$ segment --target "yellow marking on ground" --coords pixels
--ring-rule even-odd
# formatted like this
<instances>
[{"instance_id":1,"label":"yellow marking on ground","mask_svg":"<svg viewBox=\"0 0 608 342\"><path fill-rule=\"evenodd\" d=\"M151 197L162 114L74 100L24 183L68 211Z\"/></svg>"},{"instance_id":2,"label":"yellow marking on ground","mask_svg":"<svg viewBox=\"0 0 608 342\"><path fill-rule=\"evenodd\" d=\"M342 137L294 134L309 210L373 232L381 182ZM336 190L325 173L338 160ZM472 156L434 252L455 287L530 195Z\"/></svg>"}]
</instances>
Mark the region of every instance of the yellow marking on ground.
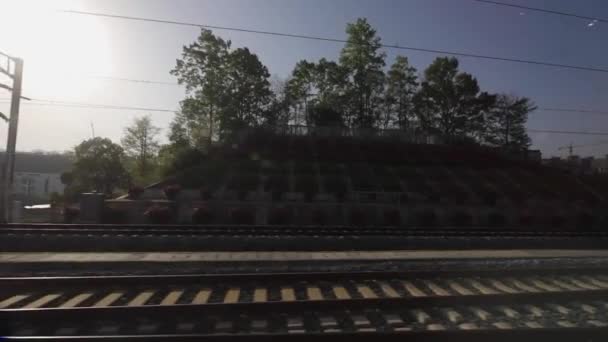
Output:
<instances>
[{"instance_id":1,"label":"yellow marking on ground","mask_svg":"<svg viewBox=\"0 0 608 342\"><path fill-rule=\"evenodd\" d=\"M484 320L484 321L489 319L491 316L492 315L488 312L478 307L472 307L471 310L479 319Z\"/></svg>"},{"instance_id":2,"label":"yellow marking on ground","mask_svg":"<svg viewBox=\"0 0 608 342\"><path fill-rule=\"evenodd\" d=\"M535 292L540 292L540 290L531 286L530 286L519 280L514 279L510 279L510 280L513 284L513 285L526 292L532 292L537 293Z\"/></svg>"},{"instance_id":3,"label":"yellow marking on ground","mask_svg":"<svg viewBox=\"0 0 608 342\"><path fill-rule=\"evenodd\" d=\"M569 321L559 321L556 323L562 327L567 328L573 328L577 326L577 325Z\"/></svg>"},{"instance_id":4,"label":"yellow marking on ground","mask_svg":"<svg viewBox=\"0 0 608 342\"><path fill-rule=\"evenodd\" d=\"M175 290L171 292L161 301L160 305L173 305L177 302L184 292L183 290Z\"/></svg>"},{"instance_id":5,"label":"yellow marking on ground","mask_svg":"<svg viewBox=\"0 0 608 342\"><path fill-rule=\"evenodd\" d=\"M499 290L507 293L514 294L521 292L507 285L503 282L495 279L489 279L489 282L495 287Z\"/></svg>"},{"instance_id":6,"label":"yellow marking on ground","mask_svg":"<svg viewBox=\"0 0 608 342\"><path fill-rule=\"evenodd\" d=\"M128 306L138 306L145 305L146 302L153 296L154 292L155 291L145 291L140 293L133 299L128 303Z\"/></svg>"},{"instance_id":7,"label":"yellow marking on ground","mask_svg":"<svg viewBox=\"0 0 608 342\"><path fill-rule=\"evenodd\" d=\"M369 286L365 285L357 285L357 289L363 298L369 299L373 298L377 298L377 296L374 292Z\"/></svg>"},{"instance_id":8,"label":"yellow marking on ground","mask_svg":"<svg viewBox=\"0 0 608 342\"><path fill-rule=\"evenodd\" d=\"M545 311L536 306L531 305L527 305L526 308L530 311L532 315L538 317L542 317L544 312Z\"/></svg>"},{"instance_id":9,"label":"yellow marking on ground","mask_svg":"<svg viewBox=\"0 0 608 342\"><path fill-rule=\"evenodd\" d=\"M256 288L254 291L253 297L253 301L256 302L265 302L268 300L267 289L265 288Z\"/></svg>"},{"instance_id":10,"label":"yellow marking on ground","mask_svg":"<svg viewBox=\"0 0 608 342\"><path fill-rule=\"evenodd\" d=\"M486 286L475 280L470 280L471 285L478 290L483 294L486 295L498 294L499 292L491 288Z\"/></svg>"},{"instance_id":11,"label":"yellow marking on ground","mask_svg":"<svg viewBox=\"0 0 608 342\"><path fill-rule=\"evenodd\" d=\"M572 291L576 291L581 290L581 288L564 282L556 279L551 279L552 283L558 286L566 289Z\"/></svg>"},{"instance_id":12,"label":"yellow marking on ground","mask_svg":"<svg viewBox=\"0 0 608 342\"><path fill-rule=\"evenodd\" d=\"M511 318L518 318L520 315L520 313L510 307L506 306L502 306L498 308L507 316Z\"/></svg>"},{"instance_id":13,"label":"yellow marking on ground","mask_svg":"<svg viewBox=\"0 0 608 342\"><path fill-rule=\"evenodd\" d=\"M493 325L499 329L513 329L513 327L510 323L504 322L497 322L493 324Z\"/></svg>"},{"instance_id":14,"label":"yellow marking on ground","mask_svg":"<svg viewBox=\"0 0 608 342\"><path fill-rule=\"evenodd\" d=\"M543 328L543 327L544 326L537 322L526 322L525 324L527 327L536 329Z\"/></svg>"},{"instance_id":15,"label":"yellow marking on ground","mask_svg":"<svg viewBox=\"0 0 608 342\"><path fill-rule=\"evenodd\" d=\"M375 332L376 330L376 328L374 327L366 327L362 328L357 328L357 331L362 332Z\"/></svg>"},{"instance_id":16,"label":"yellow marking on ground","mask_svg":"<svg viewBox=\"0 0 608 342\"><path fill-rule=\"evenodd\" d=\"M447 282L450 287L451 288L459 294L462 295L473 295L474 293L457 282L452 280Z\"/></svg>"},{"instance_id":17,"label":"yellow marking on ground","mask_svg":"<svg viewBox=\"0 0 608 342\"><path fill-rule=\"evenodd\" d=\"M295 292L293 288L289 287L282 287L281 290L281 295L282 301L295 301L296 299Z\"/></svg>"},{"instance_id":18,"label":"yellow marking on ground","mask_svg":"<svg viewBox=\"0 0 608 342\"><path fill-rule=\"evenodd\" d=\"M587 280L595 285L596 285L602 288L608 288L608 283L594 277L588 276L587 276L583 278L586 280Z\"/></svg>"},{"instance_id":19,"label":"yellow marking on ground","mask_svg":"<svg viewBox=\"0 0 608 342\"><path fill-rule=\"evenodd\" d=\"M384 282L378 282L379 285L381 289L385 295L391 298L395 298L400 297L399 293L389 284Z\"/></svg>"},{"instance_id":20,"label":"yellow marking on ground","mask_svg":"<svg viewBox=\"0 0 608 342\"><path fill-rule=\"evenodd\" d=\"M402 283L405 288L410 295L414 297L423 297L428 295L419 289L413 284L407 281L402 281Z\"/></svg>"},{"instance_id":21,"label":"yellow marking on ground","mask_svg":"<svg viewBox=\"0 0 608 342\"><path fill-rule=\"evenodd\" d=\"M479 329L479 327L474 323L464 323L459 325L459 328L463 330L472 330Z\"/></svg>"},{"instance_id":22,"label":"yellow marking on ground","mask_svg":"<svg viewBox=\"0 0 608 342\"><path fill-rule=\"evenodd\" d=\"M309 300L323 300L324 298L320 289L320 288L312 286L313 287L307 287L307 296Z\"/></svg>"},{"instance_id":23,"label":"yellow marking on ground","mask_svg":"<svg viewBox=\"0 0 608 342\"><path fill-rule=\"evenodd\" d=\"M449 309L445 311L445 313L446 317L453 323L457 323L463 320L463 319L462 315L458 312L452 309Z\"/></svg>"},{"instance_id":24,"label":"yellow marking on ground","mask_svg":"<svg viewBox=\"0 0 608 342\"><path fill-rule=\"evenodd\" d=\"M337 299L351 299L351 297L347 290L344 287L340 286L333 286L332 289L334 294Z\"/></svg>"},{"instance_id":25,"label":"yellow marking on ground","mask_svg":"<svg viewBox=\"0 0 608 342\"><path fill-rule=\"evenodd\" d=\"M0 302L0 309L3 309L8 307L30 296L28 295L16 295L11 297L10 297Z\"/></svg>"},{"instance_id":26,"label":"yellow marking on ground","mask_svg":"<svg viewBox=\"0 0 608 342\"><path fill-rule=\"evenodd\" d=\"M560 291L560 289L556 287L550 285L540 280L532 280L532 283L537 287L542 289L546 291L552 291L550 292Z\"/></svg>"},{"instance_id":27,"label":"yellow marking on ground","mask_svg":"<svg viewBox=\"0 0 608 342\"><path fill-rule=\"evenodd\" d=\"M591 320L586 322L591 325L593 325L599 327L604 327L608 326L608 323L596 320Z\"/></svg>"},{"instance_id":28,"label":"yellow marking on ground","mask_svg":"<svg viewBox=\"0 0 608 342\"><path fill-rule=\"evenodd\" d=\"M451 294L450 293L438 285L430 281L427 281L426 284L429 288L435 295L442 296L448 296Z\"/></svg>"},{"instance_id":29,"label":"yellow marking on ground","mask_svg":"<svg viewBox=\"0 0 608 342\"><path fill-rule=\"evenodd\" d=\"M396 331L411 331L412 329L411 327L399 326L395 327L393 327L393 330Z\"/></svg>"},{"instance_id":30,"label":"yellow marking on ground","mask_svg":"<svg viewBox=\"0 0 608 342\"><path fill-rule=\"evenodd\" d=\"M562 314L567 315L570 311L569 309L561 305L557 304L554 304L550 306Z\"/></svg>"},{"instance_id":31,"label":"yellow marking on ground","mask_svg":"<svg viewBox=\"0 0 608 342\"><path fill-rule=\"evenodd\" d=\"M425 311L419 310L414 310L413 313L414 317L416 318L417 322L423 324L431 320L430 314L429 316Z\"/></svg>"},{"instance_id":32,"label":"yellow marking on ground","mask_svg":"<svg viewBox=\"0 0 608 342\"><path fill-rule=\"evenodd\" d=\"M431 324L427 326L427 329L433 331L442 330L446 330L445 326L444 326L440 324Z\"/></svg>"},{"instance_id":33,"label":"yellow marking on ground","mask_svg":"<svg viewBox=\"0 0 608 342\"><path fill-rule=\"evenodd\" d=\"M589 290L598 290L601 288L587 282L581 281L573 277L568 277L565 279L569 281L572 283L576 286Z\"/></svg>"},{"instance_id":34,"label":"yellow marking on ground","mask_svg":"<svg viewBox=\"0 0 608 342\"><path fill-rule=\"evenodd\" d=\"M124 293L122 292L114 292L109 294L103 298L94 305L94 307L102 307L109 306L121 297Z\"/></svg>"},{"instance_id":35,"label":"yellow marking on ground","mask_svg":"<svg viewBox=\"0 0 608 342\"><path fill-rule=\"evenodd\" d=\"M48 294L30 303L23 307L24 308L38 308L42 307L58 297L60 297L60 294Z\"/></svg>"},{"instance_id":36,"label":"yellow marking on ground","mask_svg":"<svg viewBox=\"0 0 608 342\"><path fill-rule=\"evenodd\" d=\"M582 309L588 313L593 314L595 314L597 311L598 310L594 307L590 305L586 304L581 304L581 309Z\"/></svg>"},{"instance_id":37,"label":"yellow marking on ground","mask_svg":"<svg viewBox=\"0 0 608 342\"><path fill-rule=\"evenodd\" d=\"M194 298L193 298L191 303L195 305L206 304L210 296L211 292L209 289L202 289L197 292L197 293Z\"/></svg>"},{"instance_id":38,"label":"yellow marking on ground","mask_svg":"<svg viewBox=\"0 0 608 342\"><path fill-rule=\"evenodd\" d=\"M240 293L240 288L229 288L225 295L223 302L226 303L237 303L239 299Z\"/></svg>"},{"instance_id":39,"label":"yellow marking on ground","mask_svg":"<svg viewBox=\"0 0 608 342\"><path fill-rule=\"evenodd\" d=\"M89 298L94 294L90 293L83 293L77 295L69 300L60 305L60 307L64 308L75 307L77 306L84 301Z\"/></svg>"}]
</instances>

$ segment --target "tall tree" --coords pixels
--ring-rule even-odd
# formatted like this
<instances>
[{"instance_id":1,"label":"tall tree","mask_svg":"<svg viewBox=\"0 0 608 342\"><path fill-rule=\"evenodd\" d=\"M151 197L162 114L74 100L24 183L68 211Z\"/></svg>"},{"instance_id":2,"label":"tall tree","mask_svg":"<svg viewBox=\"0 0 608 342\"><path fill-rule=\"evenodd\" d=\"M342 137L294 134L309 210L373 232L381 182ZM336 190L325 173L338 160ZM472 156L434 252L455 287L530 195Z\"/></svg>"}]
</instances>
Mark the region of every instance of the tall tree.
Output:
<instances>
[{"instance_id":1,"label":"tall tree","mask_svg":"<svg viewBox=\"0 0 608 342\"><path fill-rule=\"evenodd\" d=\"M416 73L416 69L410 65L407 57L401 56L397 56L394 63L390 68L387 74L387 84L385 96L386 114L383 125L385 128L389 126L396 126L402 129L407 129L410 121L414 115L414 106L413 99L417 89L418 85Z\"/></svg>"},{"instance_id":2,"label":"tall tree","mask_svg":"<svg viewBox=\"0 0 608 342\"><path fill-rule=\"evenodd\" d=\"M201 139L204 135L208 143L217 138L222 138L224 134L241 127L262 123L272 100L268 70L260 61L258 57L246 48L231 50L231 43L213 35L211 31L203 29L196 42L184 48L182 56L171 73L178 78L179 83L186 85L187 97L182 103L182 107L173 123L170 138L182 139L179 141L197 144L193 147L201 147ZM205 129L208 133L202 134Z\"/></svg>"},{"instance_id":3,"label":"tall tree","mask_svg":"<svg viewBox=\"0 0 608 342\"><path fill-rule=\"evenodd\" d=\"M272 96L270 104L264 115L264 123L269 125L280 126L288 125L289 121L290 109L291 105L288 93L288 81L274 74L270 79L270 89L272 93Z\"/></svg>"},{"instance_id":4,"label":"tall tree","mask_svg":"<svg viewBox=\"0 0 608 342\"><path fill-rule=\"evenodd\" d=\"M300 60L295 66L292 72L291 76L286 85L286 90L288 101L293 109L293 114L290 121L294 124L303 124L308 123L307 110L308 112L308 102L315 92L316 82L316 65L305 60Z\"/></svg>"},{"instance_id":5,"label":"tall tree","mask_svg":"<svg viewBox=\"0 0 608 342\"><path fill-rule=\"evenodd\" d=\"M97 137L84 141L75 148L75 160L72 172L73 181L70 184L86 191L93 191L110 194L118 187L122 187L127 185L129 178L128 173L124 166L125 156L124 150L120 145L113 143L110 139Z\"/></svg>"},{"instance_id":6,"label":"tall tree","mask_svg":"<svg viewBox=\"0 0 608 342\"><path fill-rule=\"evenodd\" d=\"M475 136L483 127L484 114L493 104L493 96L481 92L476 79L468 73L459 72L458 68L459 64L456 58L441 57L435 60L425 71L424 78L419 91L416 95L414 101L416 105L416 109L420 122L427 131L435 131L447 137L462 136Z\"/></svg>"},{"instance_id":7,"label":"tall tree","mask_svg":"<svg viewBox=\"0 0 608 342\"><path fill-rule=\"evenodd\" d=\"M180 126L183 120L187 120L190 126L205 127L209 130L206 136L210 144L215 134L214 129L227 96L227 89L228 59L231 42L216 36L210 30L202 29L197 41L183 48L182 59L178 59L175 68L170 72L177 77L179 83L185 85L188 97L184 106L182 102L182 112L188 112L173 123ZM194 105L191 101L197 101L197 111L192 111Z\"/></svg>"},{"instance_id":8,"label":"tall tree","mask_svg":"<svg viewBox=\"0 0 608 342\"><path fill-rule=\"evenodd\" d=\"M376 124L380 110L381 96L383 89L384 79L385 53L380 51L381 47L381 40L366 19L360 18L353 23L347 24L346 32L348 36L347 41L340 55L340 65L348 71L348 94L351 107L348 116L354 126L370 128Z\"/></svg>"},{"instance_id":9,"label":"tall tree","mask_svg":"<svg viewBox=\"0 0 608 342\"><path fill-rule=\"evenodd\" d=\"M211 122L205 118L210 118L209 108L204 101L192 97L188 97L180 102L180 109L176 114L170 125L169 140L175 145L182 147L195 148L204 149L209 143L211 139L210 133L217 132L218 122L216 121ZM211 124L215 128L210 128Z\"/></svg>"},{"instance_id":10,"label":"tall tree","mask_svg":"<svg viewBox=\"0 0 608 342\"><path fill-rule=\"evenodd\" d=\"M135 160L135 170L134 175L143 180L145 180L151 175L158 152L159 148L158 136L160 129L153 125L149 116L135 118L131 125L125 128L124 134L121 143L127 155Z\"/></svg>"},{"instance_id":11,"label":"tall tree","mask_svg":"<svg viewBox=\"0 0 608 342\"><path fill-rule=\"evenodd\" d=\"M525 125L527 121L528 114L537 109L531 100L525 97L519 97L507 95L499 95L496 100L496 104L488 114L487 119L486 142L498 146L518 148L528 148L531 142L529 136L527 135Z\"/></svg>"},{"instance_id":12,"label":"tall tree","mask_svg":"<svg viewBox=\"0 0 608 342\"><path fill-rule=\"evenodd\" d=\"M345 105L345 90L347 75L346 70L335 62L323 58L317 63L311 63L304 60L299 62L294 69L290 80L287 85L287 91L290 100L290 104L294 110L294 122L299 123L305 122L308 125L315 125L317 126L326 124L341 125L342 115ZM324 115L328 115L331 117L323 118Z\"/></svg>"},{"instance_id":13,"label":"tall tree","mask_svg":"<svg viewBox=\"0 0 608 342\"><path fill-rule=\"evenodd\" d=\"M270 74L266 66L263 65L256 54L251 53L248 48L240 48L231 52L228 57L228 76L227 92L228 98L223 112L223 116L220 126L221 131L225 132L243 127L254 126L263 122L264 115L272 99L272 93L269 80Z\"/></svg>"}]
</instances>

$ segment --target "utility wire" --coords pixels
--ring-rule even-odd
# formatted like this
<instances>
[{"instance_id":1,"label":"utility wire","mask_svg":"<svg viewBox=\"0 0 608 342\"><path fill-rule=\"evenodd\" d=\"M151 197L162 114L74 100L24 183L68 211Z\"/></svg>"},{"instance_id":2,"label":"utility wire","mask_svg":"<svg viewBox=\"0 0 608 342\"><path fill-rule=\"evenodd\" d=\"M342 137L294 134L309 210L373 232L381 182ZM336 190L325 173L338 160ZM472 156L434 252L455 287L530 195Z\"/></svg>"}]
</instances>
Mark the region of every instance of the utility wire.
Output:
<instances>
[{"instance_id":1,"label":"utility wire","mask_svg":"<svg viewBox=\"0 0 608 342\"><path fill-rule=\"evenodd\" d=\"M58 10L61 12L73 14L119 19L175 25L193 27L232 31L283 37L332 42L339 43L347 43L347 40L327 37L316 36L257 30L223 26L210 25L150 18L111 14L95 12L68 10ZM597 72L608 73L608 69L603 68L583 66L563 64L531 60L493 56L461 52L396 45L380 44L381 47L393 49L414 51L471 58L502 61L522 64L546 66L551 67Z\"/></svg>"},{"instance_id":2,"label":"utility wire","mask_svg":"<svg viewBox=\"0 0 608 342\"><path fill-rule=\"evenodd\" d=\"M175 82L156 81L152 80L146 80L136 79L124 78L105 76L86 76L84 77L112 81L119 81L136 83L155 84L166 85L179 86L179 84Z\"/></svg>"},{"instance_id":3,"label":"utility wire","mask_svg":"<svg viewBox=\"0 0 608 342\"><path fill-rule=\"evenodd\" d=\"M533 129L527 129L527 132L534 133L543 133L554 134L575 135L580 135L601 136L608 136L608 132L600 132L578 131L571 131L555 130L535 129L531 128Z\"/></svg>"},{"instance_id":4,"label":"utility wire","mask_svg":"<svg viewBox=\"0 0 608 342\"><path fill-rule=\"evenodd\" d=\"M175 110L155 108L134 107L126 106L117 106L85 103L79 102L73 102L48 100L33 99L38 102L26 102L22 104L27 105L52 106L68 107L101 109L124 110L152 111L155 112L166 112L175 113ZM538 129L531 128L526 130L529 132L534 133L563 134L570 135L581 135L604 136L608 136L608 132L573 131L539 129ZM1 99L0 101L6 101L5 99Z\"/></svg>"},{"instance_id":5,"label":"utility wire","mask_svg":"<svg viewBox=\"0 0 608 342\"><path fill-rule=\"evenodd\" d=\"M102 104L94 104L78 102L62 101L56 100L34 99L28 99L37 103L29 103L35 105L45 105L37 102L43 102L47 104L66 105L70 105L90 107L113 109L123 109L146 110L162 112L169 112L174 113L176 110L153 108L132 107L126 106L121 106ZM608 112L582 109L556 108L549 108L541 107L536 109L540 111L564 112L569 113L569 112L576 113L596 114L601 115L608 115ZM0 99L0 101L9 101L9 99Z\"/></svg>"},{"instance_id":6,"label":"utility wire","mask_svg":"<svg viewBox=\"0 0 608 342\"><path fill-rule=\"evenodd\" d=\"M552 108L541 107L537 108L538 111L559 112L574 113L591 114L604 115L608 115L608 111L604 111L588 110L584 109L564 108Z\"/></svg>"},{"instance_id":7,"label":"utility wire","mask_svg":"<svg viewBox=\"0 0 608 342\"><path fill-rule=\"evenodd\" d=\"M22 103L23 105L46 106L56 106L65 107L86 108L103 109L120 110L135 110L140 111L161 112L173 113L177 112L174 110L158 108L123 106L114 105L96 104L77 102L61 101L38 99L31 99L35 102L26 102ZM1 99L0 101L5 102L8 100L6 99Z\"/></svg>"},{"instance_id":8,"label":"utility wire","mask_svg":"<svg viewBox=\"0 0 608 342\"><path fill-rule=\"evenodd\" d=\"M559 147L558 150L565 150L579 148L584 148L598 146L604 145L608 144L608 141L600 141L598 142L589 144L577 145L568 145Z\"/></svg>"},{"instance_id":9,"label":"utility wire","mask_svg":"<svg viewBox=\"0 0 608 342\"><path fill-rule=\"evenodd\" d=\"M521 9L532 11L545 13L562 16L571 17L588 21L591 21L608 23L608 19L603 19L605 18L587 16L571 13L559 11L519 5L514 4L495 1L485 0L471 0L473 1L500 6Z\"/></svg>"},{"instance_id":10,"label":"utility wire","mask_svg":"<svg viewBox=\"0 0 608 342\"><path fill-rule=\"evenodd\" d=\"M161 112L170 112L174 114L175 110L144 107L138 107L122 106L102 104L95 104L79 102L61 101L57 100L35 99L23 98L34 102L28 103L31 105L68 105L111 109L140 110L147 110ZM569 108L554 108L540 107L536 109L539 111L561 112L570 113L582 113L589 114L608 115L608 112L592 110ZM4 98L0 98L2 102L10 101L10 99ZM43 102L45 103L38 103Z\"/></svg>"}]
</instances>

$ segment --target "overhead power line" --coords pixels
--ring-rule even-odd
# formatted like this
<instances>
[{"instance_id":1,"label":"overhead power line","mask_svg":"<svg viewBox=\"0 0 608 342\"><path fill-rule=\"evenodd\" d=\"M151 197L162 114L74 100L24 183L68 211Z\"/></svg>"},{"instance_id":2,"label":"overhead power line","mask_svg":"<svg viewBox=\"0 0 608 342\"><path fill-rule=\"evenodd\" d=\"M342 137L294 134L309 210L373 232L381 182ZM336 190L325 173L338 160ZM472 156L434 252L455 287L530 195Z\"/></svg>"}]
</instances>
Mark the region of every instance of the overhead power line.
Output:
<instances>
[{"instance_id":1,"label":"overhead power line","mask_svg":"<svg viewBox=\"0 0 608 342\"><path fill-rule=\"evenodd\" d=\"M600 141L598 142L589 144L577 145L568 145L559 147L558 150L570 150L575 149L592 147L606 145L608 144L608 141Z\"/></svg>"},{"instance_id":2,"label":"overhead power line","mask_svg":"<svg viewBox=\"0 0 608 342\"><path fill-rule=\"evenodd\" d=\"M136 110L141 111L164 112L175 113L176 110L157 108L136 107L126 106L119 106L98 104L94 104L79 102L58 101L52 100L34 99L35 102L26 102L22 104L27 105L50 106L68 107L101 109L122 110ZM580 135L603 136L608 136L608 132L575 131L539 129L531 128L526 130L531 133L563 134L566 135ZM0 99L0 101L6 101L6 99Z\"/></svg>"},{"instance_id":3,"label":"overhead power line","mask_svg":"<svg viewBox=\"0 0 608 342\"><path fill-rule=\"evenodd\" d=\"M575 135L581 135L600 136L608 136L608 132L600 132L578 131L569 131L557 130L535 129L527 129L528 132L533 133L543 133L554 134Z\"/></svg>"},{"instance_id":4,"label":"overhead power line","mask_svg":"<svg viewBox=\"0 0 608 342\"><path fill-rule=\"evenodd\" d=\"M597 17L586 16L573 13L545 9L514 4L495 1L485 0L474 0L472 1L500 6L520 9L538 12L575 18L588 21L592 21L608 23L608 19Z\"/></svg>"},{"instance_id":5,"label":"overhead power line","mask_svg":"<svg viewBox=\"0 0 608 342\"><path fill-rule=\"evenodd\" d=\"M174 113L177 111L175 110L159 108L142 107L128 106L109 105L101 104L95 104L79 102L59 101L53 100L35 99L31 100L35 102L29 102L23 103L23 105L44 106L54 106L65 107L86 108L103 109L118 110L134 110L138 111L161 112ZM1 101L6 102L6 99L2 99Z\"/></svg>"},{"instance_id":6,"label":"overhead power line","mask_svg":"<svg viewBox=\"0 0 608 342\"><path fill-rule=\"evenodd\" d=\"M28 102L29 105L63 105L87 107L114 109L137 110L145 110L161 112L169 112L174 113L176 110L145 107L138 107L124 106L101 104L95 104L79 102L53 100L39 99L32 99L23 97L26 99L35 102ZM536 109L539 111L561 112L570 113L582 113L589 114L608 115L608 111L602 111L571 108L556 108L540 107ZM0 98L0 101L5 102L10 100L6 98Z\"/></svg>"},{"instance_id":7,"label":"overhead power line","mask_svg":"<svg viewBox=\"0 0 608 342\"><path fill-rule=\"evenodd\" d=\"M175 86L179 86L179 84L175 82L156 81L152 80L132 79L128 78L124 78L105 76L85 76L88 78L92 78L105 80L112 81L119 81L137 83L153 84L168 85Z\"/></svg>"},{"instance_id":8,"label":"overhead power line","mask_svg":"<svg viewBox=\"0 0 608 342\"><path fill-rule=\"evenodd\" d=\"M160 19L111 14L95 12L68 10L58 10L61 12L74 14L137 21L184 26L241 32L274 36L340 43L347 43L347 40L335 38L278 32L212 25ZM413 51L444 55L491 60L501 61L532 65L536 65L560 68L597 72L608 73L608 69L603 68L583 66L563 64L532 60L485 55L436 49L431 49L408 46L381 44L382 47L392 49Z\"/></svg>"},{"instance_id":9,"label":"overhead power line","mask_svg":"<svg viewBox=\"0 0 608 342\"><path fill-rule=\"evenodd\" d=\"M539 111L559 112L574 113L591 114L604 115L608 115L608 112L606 111L588 110L584 109L564 108L552 108L540 107L536 109Z\"/></svg>"}]
</instances>

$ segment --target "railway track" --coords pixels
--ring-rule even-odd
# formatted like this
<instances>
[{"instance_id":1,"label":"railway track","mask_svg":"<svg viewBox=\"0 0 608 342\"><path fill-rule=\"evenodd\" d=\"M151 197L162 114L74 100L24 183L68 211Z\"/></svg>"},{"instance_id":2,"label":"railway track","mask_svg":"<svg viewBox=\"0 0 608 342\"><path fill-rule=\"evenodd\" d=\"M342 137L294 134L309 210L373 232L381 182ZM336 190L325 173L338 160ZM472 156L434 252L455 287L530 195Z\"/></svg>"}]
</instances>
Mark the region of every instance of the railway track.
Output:
<instances>
[{"instance_id":1,"label":"railway track","mask_svg":"<svg viewBox=\"0 0 608 342\"><path fill-rule=\"evenodd\" d=\"M511 339L516 338L527 340L550 337L555 341L571 338L604 338L608 336L608 269L587 268L555 270L532 269L509 272L443 272L438 275L431 272L353 272L202 275L24 278L0 278L0 315L4 336L21 337L64 337L118 340L129 338L166 340L225 339L266 340L284 337L299 339L348 337L354 339L371 338L429 340L471 341Z\"/></svg>"},{"instance_id":2,"label":"railway track","mask_svg":"<svg viewBox=\"0 0 608 342\"><path fill-rule=\"evenodd\" d=\"M438 227L433 229L416 227L376 227L364 226L360 227L344 226L270 226L206 225L177 225L173 226L161 225L126 225L122 226L89 224L80 225L48 224L14 224L0 226L0 234L26 235L24 234L37 235L132 235L203 236L353 236L389 236L412 237L592 237L603 238L608 237L608 232L604 231L584 230L579 230L523 229L476 227L465 228L459 227Z\"/></svg>"}]
</instances>

